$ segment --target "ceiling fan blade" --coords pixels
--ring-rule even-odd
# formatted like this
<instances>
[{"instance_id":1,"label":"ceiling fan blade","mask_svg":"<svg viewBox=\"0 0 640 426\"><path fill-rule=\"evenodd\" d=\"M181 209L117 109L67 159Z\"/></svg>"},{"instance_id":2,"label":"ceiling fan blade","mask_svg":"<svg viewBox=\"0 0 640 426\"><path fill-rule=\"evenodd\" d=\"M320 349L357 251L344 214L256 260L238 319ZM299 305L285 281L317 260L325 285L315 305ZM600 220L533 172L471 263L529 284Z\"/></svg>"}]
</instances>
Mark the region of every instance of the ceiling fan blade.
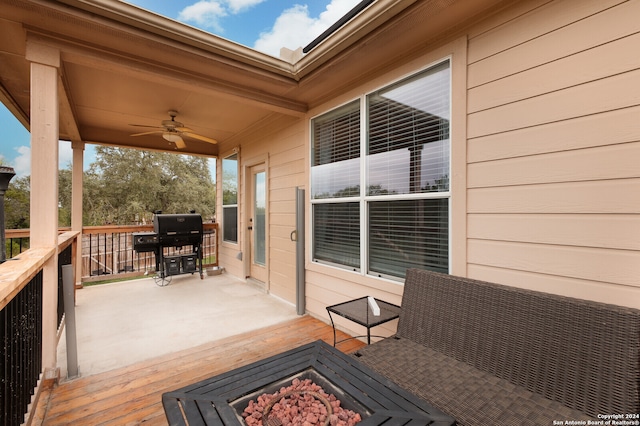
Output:
<instances>
[{"instance_id":1,"label":"ceiling fan blade","mask_svg":"<svg viewBox=\"0 0 640 426\"><path fill-rule=\"evenodd\" d=\"M150 132L145 132L129 135L132 136L140 136L154 134L160 134L164 132L162 131L148 131Z\"/></svg>"},{"instance_id":2,"label":"ceiling fan blade","mask_svg":"<svg viewBox=\"0 0 640 426\"><path fill-rule=\"evenodd\" d=\"M154 128L163 129L163 127L161 126L148 125L134 124L129 124L129 126L138 127Z\"/></svg>"},{"instance_id":3,"label":"ceiling fan blade","mask_svg":"<svg viewBox=\"0 0 640 426\"><path fill-rule=\"evenodd\" d=\"M180 136L179 139L174 142L177 149L181 149L186 148L186 145L184 141Z\"/></svg>"},{"instance_id":4,"label":"ceiling fan blade","mask_svg":"<svg viewBox=\"0 0 640 426\"><path fill-rule=\"evenodd\" d=\"M192 138L196 139L213 144L217 144L217 141L208 137L189 132L183 132L181 133Z\"/></svg>"}]
</instances>

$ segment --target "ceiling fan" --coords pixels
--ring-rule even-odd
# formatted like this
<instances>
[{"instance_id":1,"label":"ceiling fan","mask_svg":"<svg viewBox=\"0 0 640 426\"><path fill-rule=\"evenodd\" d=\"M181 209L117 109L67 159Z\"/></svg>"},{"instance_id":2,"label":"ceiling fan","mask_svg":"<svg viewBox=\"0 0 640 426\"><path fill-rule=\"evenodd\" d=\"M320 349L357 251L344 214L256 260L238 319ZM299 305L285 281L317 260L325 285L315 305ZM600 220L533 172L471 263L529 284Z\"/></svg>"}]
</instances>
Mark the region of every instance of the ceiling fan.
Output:
<instances>
[{"instance_id":1,"label":"ceiling fan","mask_svg":"<svg viewBox=\"0 0 640 426\"><path fill-rule=\"evenodd\" d=\"M133 134L130 136L140 136L152 134L161 134L164 139L175 144L177 149L182 149L186 147L186 145L182 137L185 136L213 144L217 144L217 141L208 137L194 133L190 128L184 127L183 123L176 121L177 111L171 110L167 112L171 118L170 120L164 120L161 122L161 126L152 126L133 124L130 126L141 127L148 127L161 129L163 130L158 130Z\"/></svg>"}]
</instances>

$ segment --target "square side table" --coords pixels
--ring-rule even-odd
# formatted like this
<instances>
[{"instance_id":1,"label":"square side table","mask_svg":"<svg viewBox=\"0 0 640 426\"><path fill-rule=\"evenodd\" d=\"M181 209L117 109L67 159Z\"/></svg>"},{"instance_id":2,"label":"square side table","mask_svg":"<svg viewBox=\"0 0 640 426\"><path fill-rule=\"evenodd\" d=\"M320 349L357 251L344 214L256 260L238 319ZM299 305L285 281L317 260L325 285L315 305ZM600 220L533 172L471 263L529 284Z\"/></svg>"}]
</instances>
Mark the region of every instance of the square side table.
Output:
<instances>
[{"instance_id":1,"label":"square side table","mask_svg":"<svg viewBox=\"0 0 640 426\"><path fill-rule=\"evenodd\" d=\"M380 309L380 315L375 316L368 302L368 296L360 298L326 307L330 318L333 329L334 337L334 347L339 343L346 340L363 336L355 336L336 342L336 330L333 318L332 313L350 320L367 328L367 344L371 343L371 328L390 321L399 317L401 307L378 299L375 299ZM373 336L377 338L383 336Z\"/></svg>"}]
</instances>

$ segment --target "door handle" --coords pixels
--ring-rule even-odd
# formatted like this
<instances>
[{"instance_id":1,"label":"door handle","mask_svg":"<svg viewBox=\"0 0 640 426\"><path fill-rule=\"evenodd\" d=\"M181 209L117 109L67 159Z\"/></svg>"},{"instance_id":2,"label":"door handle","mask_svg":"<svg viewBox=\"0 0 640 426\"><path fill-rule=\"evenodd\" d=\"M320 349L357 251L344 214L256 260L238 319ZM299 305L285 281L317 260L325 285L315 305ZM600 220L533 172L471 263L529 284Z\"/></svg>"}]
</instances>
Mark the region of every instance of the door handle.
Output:
<instances>
[{"instance_id":1,"label":"door handle","mask_svg":"<svg viewBox=\"0 0 640 426\"><path fill-rule=\"evenodd\" d=\"M291 241L297 241L297 230L295 230L291 232L290 237Z\"/></svg>"}]
</instances>

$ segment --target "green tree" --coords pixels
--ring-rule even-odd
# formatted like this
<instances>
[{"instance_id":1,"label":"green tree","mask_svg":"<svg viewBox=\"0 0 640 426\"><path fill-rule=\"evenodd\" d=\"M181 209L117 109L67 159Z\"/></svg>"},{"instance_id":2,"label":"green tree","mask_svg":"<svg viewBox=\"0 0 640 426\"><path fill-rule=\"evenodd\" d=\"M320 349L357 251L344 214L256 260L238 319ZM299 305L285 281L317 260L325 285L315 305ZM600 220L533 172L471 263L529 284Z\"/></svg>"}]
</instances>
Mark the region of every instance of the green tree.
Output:
<instances>
[{"instance_id":1,"label":"green tree","mask_svg":"<svg viewBox=\"0 0 640 426\"><path fill-rule=\"evenodd\" d=\"M30 193L29 189L30 181L29 177L18 178L14 177L10 182L7 190L5 194L4 204L5 208L5 226L7 230L12 229L24 229L29 228L30 224L29 213L30 215ZM29 239L7 239L5 249L8 257L14 256L24 250L29 248Z\"/></svg>"},{"instance_id":2,"label":"green tree","mask_svg":"<svg viewBox=\"0 0 640 426\"><path fill-rule=\"evenodd\" d=\"M30 227L30 176L26 176L12 179L5 195L5 209L6 229L25 229ZM71 222L71 169L59 170L59 202L58 223L60 227L70 226Z\"/></svg>"},{"instance_id":3,"label":"green tree","mask_svg":"<svg viewBox=\"0 0 640 426\"><path fill-rule=\"evenodd\" d=\"M204 220L212 218L215 212L215 188L210 175L206 158L155 152L108 147L96 147L96 160L85 174L84 187L84 223L88 225L146 223L150 221L154 211L160 210L165 213L183 213L194 210L202 215Z\"/></svg>"},{"instance_id":4,"label":"green tree","mask_svg":"<svg viewBox=\"0 0 640 426\"><path fill-rule=\"evenodd\" d=\"M72 186L72 174L71 165L67 168L59 171L59 179L58 183L59 201L58 222L61 227L71 227L71 208Z\"/></svg>"},{"instance_id":5,"label":"green tree","mask_svg":"<svg viewBox=\"0 0 640 426\"><path fill-rule=\"evenodd\" d=\"M29 228L30 224L30 176L19 178L15 177L10 181L9 186L5 194L5 225L6 229L24 229Z\"/></svg>"},{"instance_id":6,"label":"green tree","mask_svg":"<svg viewBox=\"0 0 640 426\"><path fill-rule=\"evenodd\" d=\"M165 153L141 151L107 147L96 147L97 159L84 174L83 215L83 225L89 225L150 223L154 211L160 210L166 213L184 213L194 210L202 215L204 220L213 219L215 212L215 186L211 178L206 158ZM7 229L24 229L30 227L30 177L13 178L5 195L5 216ZM59 226L70 226L71 216L72 172L71 167L59 171Z\"/></svg>"}]
</instances>

